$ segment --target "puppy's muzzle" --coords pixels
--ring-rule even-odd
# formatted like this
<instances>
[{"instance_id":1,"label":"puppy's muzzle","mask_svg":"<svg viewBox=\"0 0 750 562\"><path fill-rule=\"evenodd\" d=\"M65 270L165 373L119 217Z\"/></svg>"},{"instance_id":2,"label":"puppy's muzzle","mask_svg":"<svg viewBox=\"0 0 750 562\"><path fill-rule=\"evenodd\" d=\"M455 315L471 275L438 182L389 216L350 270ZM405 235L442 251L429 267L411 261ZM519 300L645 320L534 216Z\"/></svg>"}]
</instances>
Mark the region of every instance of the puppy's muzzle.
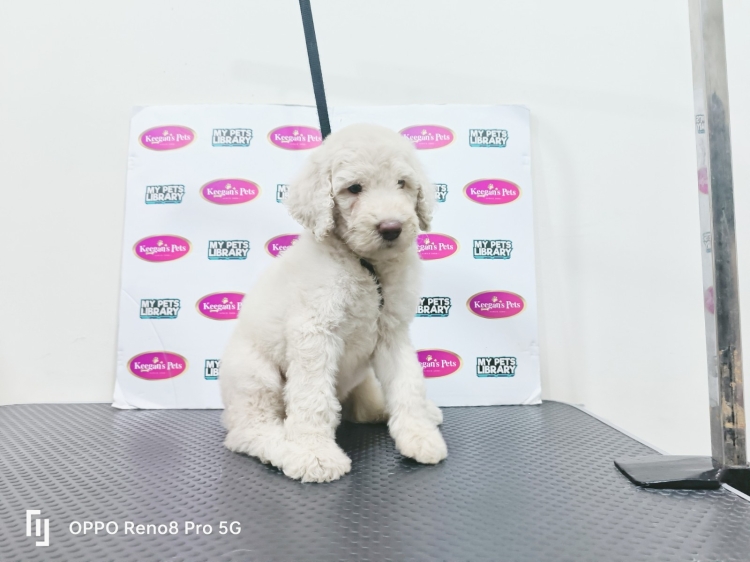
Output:
<instances>
[{"instance_id":1,"label":"puppy's muzzle","mask_svg":"<svg viewBox=\"0 0 750 562\"><path fill-rule=\"evenodd\" d=\"M402 231L402 223L394 220L395 221L385 221L381 222L378 226L378 231L382 238L388 241L392 241L398 238Z\"/></svg>"}]
</instances>

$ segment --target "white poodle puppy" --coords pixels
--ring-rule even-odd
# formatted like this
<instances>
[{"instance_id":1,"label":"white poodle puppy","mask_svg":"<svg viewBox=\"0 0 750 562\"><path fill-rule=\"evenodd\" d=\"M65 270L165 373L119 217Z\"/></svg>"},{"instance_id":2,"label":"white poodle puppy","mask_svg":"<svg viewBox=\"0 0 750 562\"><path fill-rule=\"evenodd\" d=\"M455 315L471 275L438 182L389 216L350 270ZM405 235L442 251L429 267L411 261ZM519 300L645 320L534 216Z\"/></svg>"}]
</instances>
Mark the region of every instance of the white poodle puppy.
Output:
<instances>
[{"instance_id":1,"label":"white poodle puppy","mask_svg":"<svg viewBox=\"0 0 750 562\"><path fill-rule=\"evenodd\" d=\"M408 333L418 303L420 263L415 242L419 230L428 231L434 204L434 186L426 179L411 142L392 131L375 125L353 125L332 134L312 154L299 177L289 187L288 208L292 216L306 229L297 242L272 264L245 298L236 328L221 361L220 382L225 409L222 420L227 432L225 446L230 450L251 455L277 467L290 477L305 482L335 481L351 469L351 461L335 442L335 431L342 416L356 422L387 422L399 452L422 463L435 464L447 457L447 447L437 426L442 422L442 411L426 398L422 371Z\"/></svg>"}]
</instances>

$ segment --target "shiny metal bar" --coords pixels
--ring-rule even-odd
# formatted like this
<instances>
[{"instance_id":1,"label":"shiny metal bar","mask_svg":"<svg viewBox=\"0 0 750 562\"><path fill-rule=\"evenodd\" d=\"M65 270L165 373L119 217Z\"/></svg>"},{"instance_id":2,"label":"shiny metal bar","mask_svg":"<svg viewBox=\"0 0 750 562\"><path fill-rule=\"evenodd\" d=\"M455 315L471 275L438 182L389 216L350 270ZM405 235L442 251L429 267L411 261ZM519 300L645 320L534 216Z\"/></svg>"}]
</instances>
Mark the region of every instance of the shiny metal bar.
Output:
<instances>
[{"instance_id":1,"label":"shiny metal bar","mask_svg":"<svg viewBox=\"0 0 750 562\"><path fill-rule=\"evenodd\" d=\"M703 259L704 309L707 347L712 453L713 459L725 467L741 467L747 464L738 281L730 137L730 126L723 10L722 0L689 0L691 34L696 136L701 228L701 248Z\"/></svg>"}]
</instances>

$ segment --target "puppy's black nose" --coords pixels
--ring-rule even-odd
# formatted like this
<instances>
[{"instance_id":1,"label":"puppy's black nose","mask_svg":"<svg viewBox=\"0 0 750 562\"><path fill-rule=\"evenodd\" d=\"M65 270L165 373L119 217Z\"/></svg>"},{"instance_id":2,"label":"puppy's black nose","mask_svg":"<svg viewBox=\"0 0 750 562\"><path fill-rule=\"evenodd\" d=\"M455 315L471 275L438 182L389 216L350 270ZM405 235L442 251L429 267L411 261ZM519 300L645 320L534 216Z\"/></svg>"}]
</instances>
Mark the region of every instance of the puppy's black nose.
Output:
<instances>
[{"instance_id":1,"label":"puppy's black nose","mask_svg":"<svg viewBox=\"0 0 750 562\"><path fill-rule=\"evenodd\" d=\"M398 221L392 220L394 221L384 221L378 225L378 232L385 240L392 241L399 237L402 231L402 223Z\"/></svg>"}]
</instances>

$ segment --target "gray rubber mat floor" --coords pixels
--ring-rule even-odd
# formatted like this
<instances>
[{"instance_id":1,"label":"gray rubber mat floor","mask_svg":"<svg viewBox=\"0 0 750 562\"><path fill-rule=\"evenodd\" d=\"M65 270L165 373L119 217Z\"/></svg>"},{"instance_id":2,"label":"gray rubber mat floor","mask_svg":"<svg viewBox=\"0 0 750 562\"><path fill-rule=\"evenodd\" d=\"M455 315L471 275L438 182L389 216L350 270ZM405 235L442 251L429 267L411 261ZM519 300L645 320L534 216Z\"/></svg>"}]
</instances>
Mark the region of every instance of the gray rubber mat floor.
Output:
<instances>
[{"instance_id":1,"label":"gray rubber mat floor","mask_svg":"<svg viewBox=\"0 0 750 562\"><path fill-rule=\"evenodd\" d=\"M398 455L385 427L343 424L337 438L354 462L351 474L332 484L300 484L255 460L223 450L219 411L118 411L106 405L28 405L0 407L0 560L286 560L376 560L639 561L750 561L750 503L728 491L656 491L636 488L614 469L612 458L648 454L652 450L569 405L546 402L541 406L446 409L443 430L449 449L449 459L437 466L421 466ZM49 522L49 547L35 547L36 536L26 537L26 509L38 509ZM136 524L178 524L178 535L124 535L127 520ZM118 523L117 534L71 534L71 522L97 521ZM210 535L183 534L185 521L214 526ZM240 534L219 534L220 521L239 521Z\"/></svg>"}]
</instances>

